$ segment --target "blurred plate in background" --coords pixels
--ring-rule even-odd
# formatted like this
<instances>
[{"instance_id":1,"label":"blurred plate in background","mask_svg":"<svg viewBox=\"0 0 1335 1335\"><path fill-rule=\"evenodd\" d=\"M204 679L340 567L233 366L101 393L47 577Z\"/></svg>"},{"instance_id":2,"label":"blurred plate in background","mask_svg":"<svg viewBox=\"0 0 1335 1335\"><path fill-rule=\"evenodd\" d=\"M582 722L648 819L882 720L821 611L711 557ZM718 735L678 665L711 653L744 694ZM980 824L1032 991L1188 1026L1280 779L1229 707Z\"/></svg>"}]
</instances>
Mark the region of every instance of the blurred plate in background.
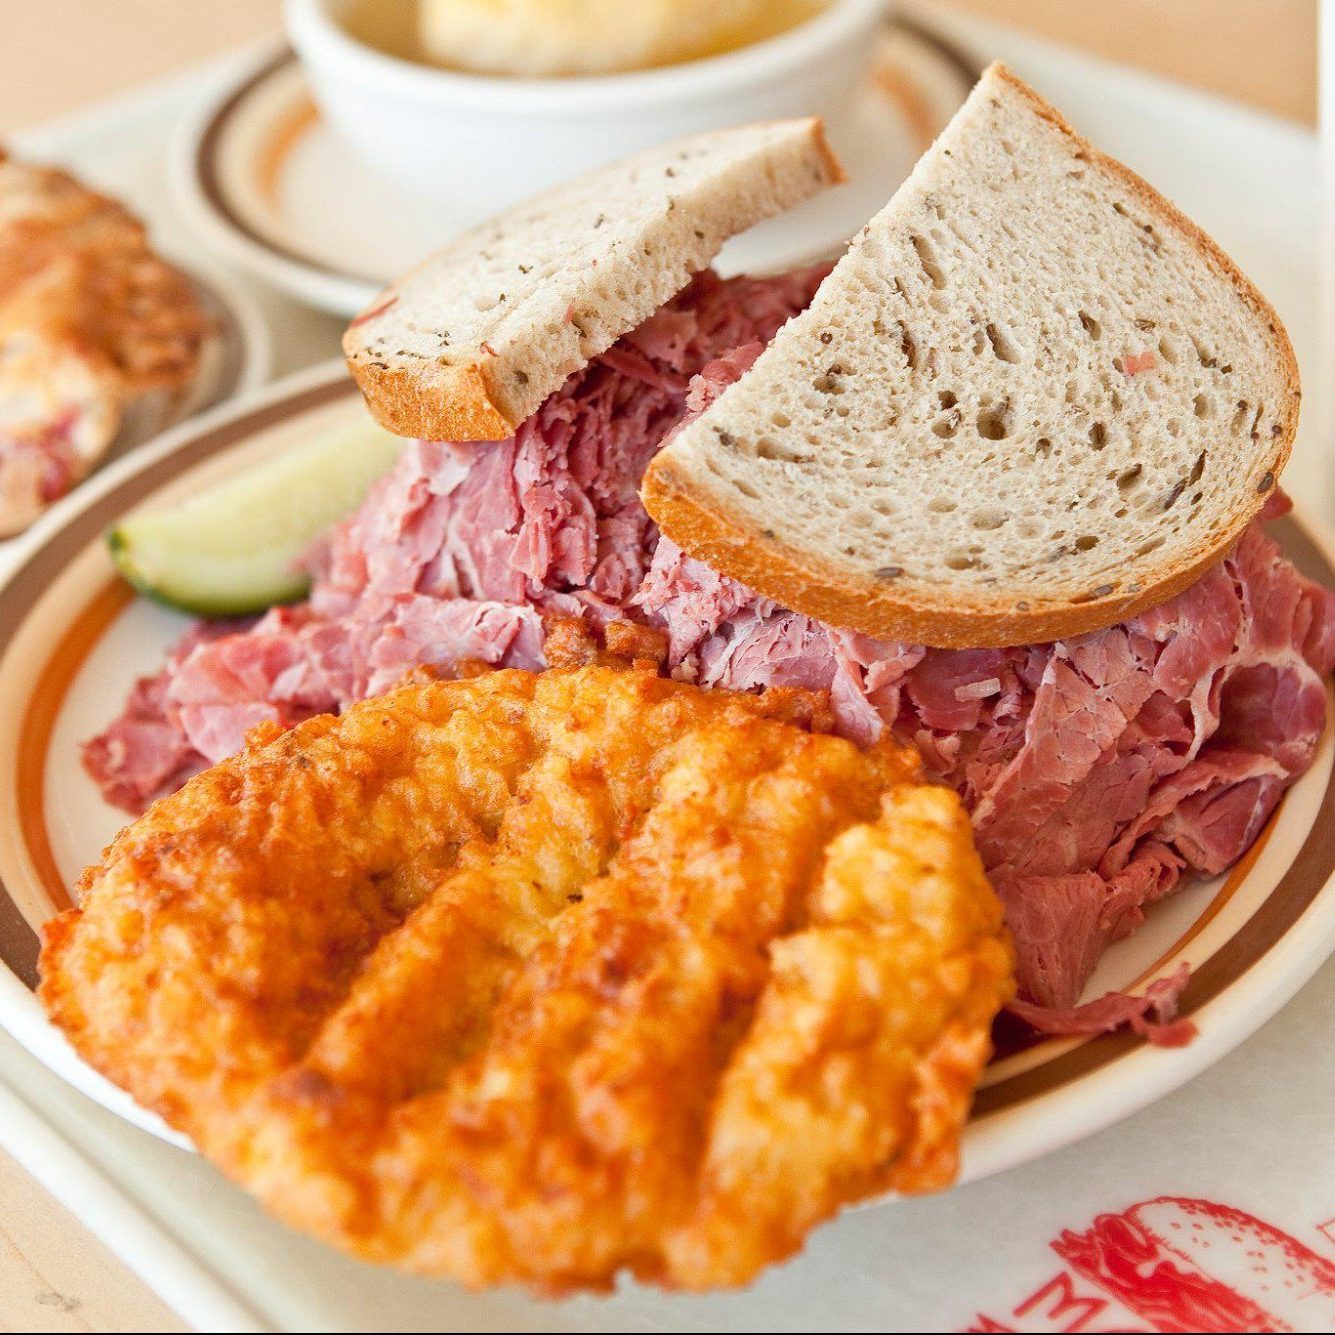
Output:
<instances>
[{"instance_id":1,"label":"blurred plate in background","mask_svg":"<svg viewBox=\"0 0 1335 1335\"><path fill-rule=\"evenodd\" d=\"M191 383L182 389L149 393L127 406L115 439L93 472L122 457L171 428L204 411L262 386L272 374L272 342L266 320L253 296L241 285L218 270L177 262L193 283L202 308L214 323L216 333L203 345L198 371ZM0 539L0 553L15 549L20 538ZM66 496L50 507L54 510L69 502ZM87 479L73 487L71 495L76 494Z\"/></svg>"},{"instance_id":2,"label":"blurred plate in background","mask_svg":"<svg viewBox=\"0 0 1335 1335\"><path fill-rule=\"evenodd\" d=\"M196 378L184 391L170 395L150 396L128 411L121 431L105 459L109 462L187 418L262 386L272 372L272 343L265 318L251 294L224 273L192 264L179 266L190 276L204 310L215 323L217 334L205 344Z\"/></svg>"}]
</instances>

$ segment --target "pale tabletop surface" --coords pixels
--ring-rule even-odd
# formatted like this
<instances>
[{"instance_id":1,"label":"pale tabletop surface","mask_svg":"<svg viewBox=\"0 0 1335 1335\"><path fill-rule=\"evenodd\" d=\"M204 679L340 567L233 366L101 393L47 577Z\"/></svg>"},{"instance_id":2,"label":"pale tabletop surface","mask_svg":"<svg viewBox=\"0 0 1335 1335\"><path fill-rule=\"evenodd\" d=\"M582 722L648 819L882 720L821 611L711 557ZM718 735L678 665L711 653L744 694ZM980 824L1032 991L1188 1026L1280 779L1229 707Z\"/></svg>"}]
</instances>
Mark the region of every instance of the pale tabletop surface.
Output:
<instances>
[{"instance_id":1,"label":"pale tabletop surface","mask_svg":"<svg viewBox=\"0 0 1335 1335\"><path fill-rule=\"evenodd\" d=\"M1311 124L1316 100L1316 0L1098 0L942 0L942 6L1006 22ZM0 134L41 123L278 28L280 0L230 0L224 5L183 4L178 0L44 0L6 7L4 44L0 51ZM184 1329L179 1320L13 1160L0 1153L0 1331L171 1331ZM930 17L930 3L913 7Z\"/></svg>"}]
</instances>

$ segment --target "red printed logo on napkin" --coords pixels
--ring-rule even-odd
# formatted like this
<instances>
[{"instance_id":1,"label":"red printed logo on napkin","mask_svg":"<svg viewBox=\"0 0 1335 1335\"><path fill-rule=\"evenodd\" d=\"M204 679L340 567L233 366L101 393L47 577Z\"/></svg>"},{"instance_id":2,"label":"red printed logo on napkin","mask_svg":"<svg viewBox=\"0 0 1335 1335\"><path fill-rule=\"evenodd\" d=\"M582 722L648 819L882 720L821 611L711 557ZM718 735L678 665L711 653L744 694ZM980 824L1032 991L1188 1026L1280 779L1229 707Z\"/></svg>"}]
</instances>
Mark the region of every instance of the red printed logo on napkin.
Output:
<instances>
[{"instance_id":1,"label":"red printed logo on napkin","mask_svg":"<svg viewBox=\"0 0 1335 1335\"><path fill-rule=\"evenodd\" d=\"M1273 1332L1335 1329L1335 1266L1291 1236L1242 1211L1201 1200L1160 1197L1116 1214L1100 1215L1086 1232L1065 1231L1051 1246L1070 1267L1015 1307L1005 1323L980 1315L971 1331L1046 1331L1085 1332L1139 1329L1157 1332Z\"/></svg>"}]
</instances>

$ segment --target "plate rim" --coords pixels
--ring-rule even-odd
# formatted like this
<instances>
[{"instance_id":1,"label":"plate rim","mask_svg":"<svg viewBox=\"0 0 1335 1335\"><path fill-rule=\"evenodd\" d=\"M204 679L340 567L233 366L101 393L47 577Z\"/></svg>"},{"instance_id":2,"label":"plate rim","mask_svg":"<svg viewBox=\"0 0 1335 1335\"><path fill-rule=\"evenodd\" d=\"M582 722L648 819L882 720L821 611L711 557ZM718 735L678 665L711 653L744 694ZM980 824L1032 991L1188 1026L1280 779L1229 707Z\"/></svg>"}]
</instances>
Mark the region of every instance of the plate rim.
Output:
<instances>
[{"instance_id":1,"label":"plate rim","mask_svg":"<svg viewBox=\"0 0 1335 1335\"><path fill-rule=\"evenodd\" d=\"M1250 1037L1298 991L1335 949L1335 872L1333 868L1287 927L1231 980L1197 1006L1202 1032L1187 1048L1167 1050L1136 1042L1095 1068L1075 1075L1056 1086L971 1119L965 1130L960 1184L989 1176L1092 1135L1176 1090ZM47 514L17 543L11 570L0 580L0 590L11 587L34 558L73 521L133 478L144 477L151 496L156 465L222 432L227 434L193 463L240 444L279 420L293 421L356 393L342 360L335 358L281 379L264 390L225 404L184 422L101 471L80 490L76 503ZM35 1057L72 1085L137 1126L180 1146L190 1143L81 1061L46 1017L34 995L5 960L0 960L0 1023ZM1322 525L1303 514L1300 528L1325 560L1335 567L1335 542ZM1316 824L1305 832L1288 868L1315 835ZM1117 1036L1100 1036L1085 1043L1117 1044ZM1322 800L1323 808L1335 788L1333 771ZM1230 937L1223 950L1245 929L1253 914Z\"/></svg>"},{"instance_id":2,"label":"plate rim","mask_svg":"<svg viewBox=\"0 0 1335 1335\"><path fill-rule=\"evenodd\" d=\"M212 137L218 133L224 117L259 85L296 60L296 53L285 37L263 43L238 73L179 123L171 135L166 153L170 191L190 224L219 255L303 301L335 315L347 317L362 309L383 285L370 278L355 276L287 250L280 244L255 232L244 220L231 219L231 209L221 208L212 198L204 152Z\"/></svg>"}]
</instances>

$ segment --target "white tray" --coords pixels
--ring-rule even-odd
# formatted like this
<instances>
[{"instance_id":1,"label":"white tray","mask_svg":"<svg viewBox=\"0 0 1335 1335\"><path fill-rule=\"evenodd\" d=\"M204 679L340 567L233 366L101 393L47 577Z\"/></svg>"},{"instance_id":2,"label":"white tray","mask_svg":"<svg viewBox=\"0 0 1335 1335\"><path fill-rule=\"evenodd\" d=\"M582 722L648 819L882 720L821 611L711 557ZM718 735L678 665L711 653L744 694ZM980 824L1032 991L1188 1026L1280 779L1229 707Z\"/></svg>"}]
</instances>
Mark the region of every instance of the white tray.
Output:
<instances>
[{"instance_id":1,"label":"white tray","mask_svg":"<svg viewBox=\"0 0 1335 1335\"><path fill-rule=\"evenodd\" d=\"M536 1304L511 1293L481 1298L371 1270L285 1231L201 1161L128 1126L69 1088L0 1033L0 1142L193 1325L208 1330L513 1329L965 1329L983 1315L1016 1329L1034 1329L1013 1312L1059 1268L1048 1245L1063 1227L1086 1227L1095 1213L1164 1193L1232 1193L1231 1204L1261 1211L1318 1247L1317 1224L1334 1216L1335 1066L1324 1058L1335 1040L1335 967L1327 966L1287 1009L1244 1047L1185 1089L1117 1127L1023 1168L893 1212L856 1211L819 1232L803 1259L769 1275L747 1294L687 1300L632 1289L613 1300ZM1168 191L1233 253L1274 301L1290 330L1313 391L1322 389L1316 343L1317 158L1314 138L1297 127L994 28L951 22L950 34L982 55L1007 58L1100 142ZM145 212L174 252L188 254L193 243L163 191L163 152L173 124L250 57L243 53L22 138L21 149L67 162ZM335 353L339 324L263 293L282 372ZM1331 518L1326 466L1309 428L1301 437L1286 483L1319 518Z\"/></svg>"}]
</instances>

